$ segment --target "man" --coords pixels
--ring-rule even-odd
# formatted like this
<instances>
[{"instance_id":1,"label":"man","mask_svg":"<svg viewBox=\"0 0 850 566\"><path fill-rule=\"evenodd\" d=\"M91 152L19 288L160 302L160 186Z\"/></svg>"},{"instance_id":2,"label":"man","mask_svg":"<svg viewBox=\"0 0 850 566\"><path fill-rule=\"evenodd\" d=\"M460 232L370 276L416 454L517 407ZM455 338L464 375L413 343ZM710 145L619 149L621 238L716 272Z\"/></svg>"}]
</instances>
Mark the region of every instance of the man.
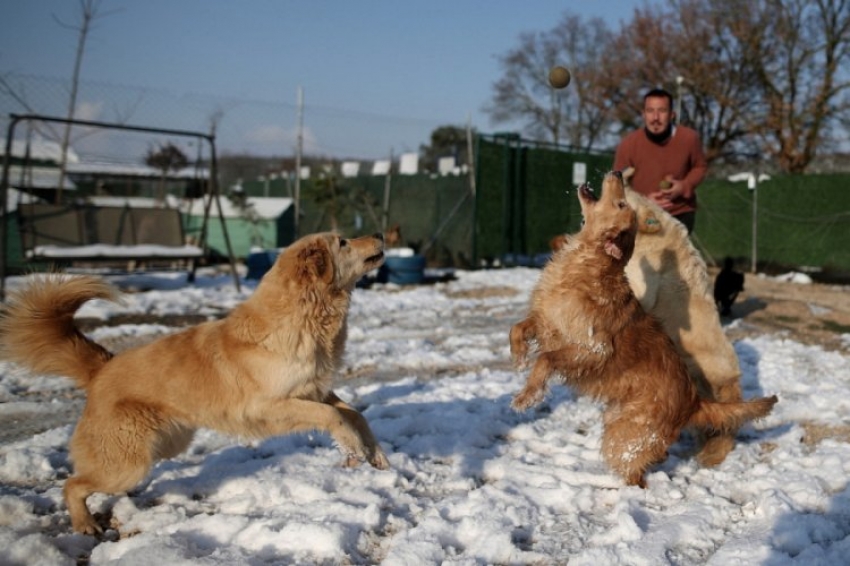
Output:
<instances>
[{"instance_id":1,"label":"man","mask_svg":"<svg viewBox=\"0 0 850 566\"><path fill-rule=\"evenodd\" d=\"M707 164L697 132L690 128L673 124L676 117L672 109L673 99L670 93L662 89L653 89L645 94L643 112L644 128L627 135L621 142L616 151L614 169L619 171L632 166L635 171L630 182L632 188L651 199L684 224L690 234L694 226L696 210L696 187L704 179L707 169Z\"/></svg>"}]
</instances>

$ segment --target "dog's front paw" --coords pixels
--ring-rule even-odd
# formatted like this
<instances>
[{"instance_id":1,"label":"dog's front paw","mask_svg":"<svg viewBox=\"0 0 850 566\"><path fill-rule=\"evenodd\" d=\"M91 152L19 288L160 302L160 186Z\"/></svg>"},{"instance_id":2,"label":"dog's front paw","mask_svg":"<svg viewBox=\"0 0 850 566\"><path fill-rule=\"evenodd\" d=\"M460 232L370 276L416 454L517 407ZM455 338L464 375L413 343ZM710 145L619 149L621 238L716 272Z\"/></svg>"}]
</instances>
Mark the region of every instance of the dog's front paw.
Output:
<instances>
[{"instance_id":1,"label":"dog's front paw","mask_svg":"<svg viewBox=\"0 0 850 566\"><path fill-rule=\"evenodd\" d=\"M530 365L530 360L528 354L527 350L520 353L512 353L512 361L514 368L518 371L522 371L527 369Z\"/></svg>"},{"instance_id":2,"label":"dog's front paw","mask_svg":"<svg viewBox=\"0 0 850 566\"><path fill-rule=\"evenodd\" d=\"M355 468L360 466L363 460L356 455L352 453L347 453L341 465L346 468Z\"/></svg>"},{"instance_id":3,"label":"dog's front paw","mask_svg":"<svg viewBox=\"0 0 850 566\"><path fill-rule=\"evenodd\" d=\"M366 461L375 468L381 470L386 470L390 467L388 459L385 454L381 449L376 447L372 454L367 457L362 457L352 453L347 453L343 461L342 466L346 468L353 468L358 467L365 461Z\"/></svg>"},{"instance_id":4,"label":"dog's front paw","mask_svg":"<svg viewBox=\"0 0 850 566\"><path fill-rule=\"evenodd\" d=\"M525 411L541 402L544 396L543 392L539 390L531 390L527 389L524 389L513 398L511 405L514 411L521 412Z\"/></svg>"},{"instance_id":5,"label":"dog's front paw","mask_svg":"<svg viewBox=\"0 0 850 566\"><path fill-rule=\"evenodd\" d=\"M369 460L370 464L377 469L381 470L385 470L389 469L390 465L387 457L381 448L376 446Z\"/></svg>"},{"instance_id":6,"label":"dog's front paw","mask_svg":"<svg viewBox=\"0 0 850 566\"><path fill-rule=\"evenodd\" d=\"M82 534L100 537L103 535L103 528L98 523L93 516L87 514L84 516L76 517L72 517L72 526L73 530Z\"/></svg>"}]
</instances>

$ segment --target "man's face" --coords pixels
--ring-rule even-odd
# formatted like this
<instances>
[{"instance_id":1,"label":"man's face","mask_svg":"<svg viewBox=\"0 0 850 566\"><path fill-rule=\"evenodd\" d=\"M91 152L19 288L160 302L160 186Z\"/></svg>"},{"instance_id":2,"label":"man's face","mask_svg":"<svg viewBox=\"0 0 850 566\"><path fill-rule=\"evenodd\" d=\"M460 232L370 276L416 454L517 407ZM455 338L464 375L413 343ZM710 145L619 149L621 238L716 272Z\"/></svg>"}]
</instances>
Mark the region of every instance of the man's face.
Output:
<instances>
[{"instance_id":1,"label":"man's face","mask_svg":"<svg viewBox=\"0 0 850 566\"><path fill-rule=\"evenodd\" d=\"M645 101L643 113L643 117L645 126L652 134L662 134L669 126L673 117L673 113L668 100L666 97L647 97Z\"/></svg>"}]
</instances>

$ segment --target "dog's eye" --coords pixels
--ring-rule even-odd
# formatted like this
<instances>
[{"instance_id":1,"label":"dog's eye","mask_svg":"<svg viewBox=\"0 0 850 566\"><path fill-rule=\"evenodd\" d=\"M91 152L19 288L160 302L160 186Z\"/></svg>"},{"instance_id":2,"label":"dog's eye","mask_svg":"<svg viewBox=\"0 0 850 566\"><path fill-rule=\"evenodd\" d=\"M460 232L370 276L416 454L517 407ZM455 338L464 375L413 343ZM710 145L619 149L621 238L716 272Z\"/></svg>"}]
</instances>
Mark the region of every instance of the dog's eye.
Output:
<instances>
[{"instance_id":1,"label":"dog's eye","mask_svg":"<svg viewBox=\"0 0 850 566\"><path fill-rule=\"evenodd\" d=\"M347 246L348 242L346 239L344 239L340 238L339 244L340 248Z\"/></svg>"},{"instance_id":2,"label":"dog's eye","mask_svg":"<svg viewBox=\"0 0 850 566\"><path fill-rule=\"evenodd\" d=\"M618 208L621 210L628 208L626 202L622 201L621 200L618 204Z\"/></svg>"}]
</instances>

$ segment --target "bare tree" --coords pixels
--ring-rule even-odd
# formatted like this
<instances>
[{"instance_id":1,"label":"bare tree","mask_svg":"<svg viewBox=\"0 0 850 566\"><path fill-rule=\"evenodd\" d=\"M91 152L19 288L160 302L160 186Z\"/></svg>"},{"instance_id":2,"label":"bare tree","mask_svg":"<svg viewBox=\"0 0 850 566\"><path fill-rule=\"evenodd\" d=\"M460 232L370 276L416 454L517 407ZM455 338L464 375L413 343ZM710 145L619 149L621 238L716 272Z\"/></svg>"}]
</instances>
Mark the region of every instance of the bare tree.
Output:
<instances>
[{"instance_id":1,"label":"bare tree","mask_svg":"<svg viewBox=\"0 0 850 566\"><path fill-rule=\"evenodd\" d=\"M726 15L710 6L711 0L686 0L671 3L666 7L647 7L636 10L632 19L623 26L615 40L607 46L603 59L604 74L599 76L601 100L611 101L622 131L639 127L643 102L641 94L654 87L665 88L676 96L680 110L678 121L697 129L704 144L707 159L711 161L753 151L747 139L749 131L745 126L746 117L756 115L759 106L753 81L741 59L740 51L730 37Z\"/></svg>"},{"instance_id":2,"label":"bare tree","mask_svg":"<svg viewBox=\"0 0 850 566\"><path fill-rule=\"evenodd\" d=\"M573 80L566 91L559 91L558 96L567 101L567 120L561 126L567 141L571 146L591 149L608 141L614 114L615 100L603 99L599 84L606 71L600 65L605 45L609 44L614 34L601 18L593 18L586 22L573 15L565 14L561 21L551 32L559 42L567 60L572 68Z\"/></svg>"},{"instance_id":3,"label":"bare tree","mask_svg":"<svg viewBox=\"0 0 850 566\"><path fill-rule=\"evenodd\" d=\"M768 157L784 172L803 172L818 153L829 147L833 136L850 118L850 71L850 0L669 0L664 4L644 4L615 34L568 16L551 33L523 35L520 46L501 59L506 74L494 86L493 104L488 110L494 123L516 120L526 123L525 135L557 141L564 135L573 144L605 145L606 133L628 131L640 125L642 94L652 87L663 87L673 93L681 110L679 120L700 132L709 162ZM547 67L566 59L573 72L573 81L556 102L545 83ZM560 36L564 45L557 45L552 36Z\"/></svg>"},{"instance_id":4,"label":"bare tree","mask_svg":"<svg viewBox=\"0 0 850 566\"><path fill-rule=\"evenodd\" d=\"M145 157L146 164L157 169L161 172L158 190L158 201L164 201L165 197L165 185L167 176L170 171L176 172L188 166L189 162L185 154L179 147L169 142L156 148L150 148Z\"/></svg>"},{"instance_id":5,"label":"bare tree","mask_svg":"<svg viewBox=\"0 0 850 566\"><path fill-rule=\"evenodd\" d=\"M594 75L598 72L600 49L612 36L602 19L594 19L585 25L579 17L566 13L559 24L547 32L521 34L518 46L499 59L504 73L495 84L491 103L483 109L494 124L516 122L522 123L526 134L538 139L547 139L555 143L565 141L574 146L589 148L598 142L609 123L602 106L590 104L590 100L596 96ZM548 71L557 64L570 68L573 80L568 88L561 90L553 89L548 83Z\"/></svg>"},{"instance_id":6,"label":"bare tree","mask_svg":"<svg viewBox=\"0 0 850 566\"><path fill-rule=\"evenodd\" d=\"M557 45L544 33L523 33L519 39L520 45L499 58L504 74L494 85L494 93L491 104L483 109L495 124L517 121L524 123L525 133L535 138L548 138L555 143L559 143L560 125L563 119L563 111L557 95L547 83L548 70L554 65L560 63Z\"/></svg>"},{"instance_id":7,"label":"bare tree","mask_svg":"<svg viewBox=\"0 0 850 566\"><path fill-rule=\"evenodd\" d=\"M674 47L672 58L676 71L687 78L685 104L706 145L709 158L768 157L784 172L803 173L818 153L828 147L830 131L847 112L847 93L850 82L846 67L850 51L850 3L844 0L681 0L672 2L670 10L657 16L677 23L667 36Z\"/></svg>"},{"instance_id":8,"label":"bare tree","mask_svg":"<svg viewBox=\"0 0 850 566\"><path fill-rule=\"evenodd\" d=\"M25 85L20 81L16 81L16 76L12 73L7 73L0 76L0 93L8 96L22 107L24 112L30 114L38 114L37 110L29 103L27 90ZM31 123L29 128L57 141L60 137L58 131L54 128L52 123L43 123L39 125L35 125ZM44 131L40 130L44 127Z\"/></svg>"},{"instance_id":9,"label":"bare tree","mask_svg":"<svg viewBox=\"0 0 850 566\"><path fill-rule=\"evenodd\" d=\"M69 120L73 119L76 106L80 75L88 35L96 19L106 14L99 14L101 0L79 0L80 8L80 22L76 25L64 23L54 16L55 20L62 26L77 31L78 38L70 89L67 117ZM70 123L65 126L61 144L61 150L59 180L59 185L56 195L56 202L60 201L66 174L67 162L67 155L72 127Z\"/></svg>"},{"instance_id":10,"label":"bare tree","mask_svg":"<svg viewBox=\"0 0 850 566\"><path fill-rule=\"evenodd\" d=\"M850 102L847 94L850 89L850 73L846 70L850 56L850 2L842 0L767 0L759 3L745 18L737 18L737 37L752 67L767 118L750 126L761 142L763 151L772 157L783 171L794 173L804 172L820 149L829 145L830 128L846 118Z\"/></svg>"},{"instance_id":11,"label":"bare tree","mask_svg":"<svg viewBox=\"0 0 850 566\"><path fill-rule=\"evenodd\" d=\"M469 164L470 160L468 155L466 126L443 125L438 127L431 132L429 145L424 144L420 145L421 160L426 171L436 172L439 158L449 156L455 157L458 164Z\"/></svg>"}]
</instances>

